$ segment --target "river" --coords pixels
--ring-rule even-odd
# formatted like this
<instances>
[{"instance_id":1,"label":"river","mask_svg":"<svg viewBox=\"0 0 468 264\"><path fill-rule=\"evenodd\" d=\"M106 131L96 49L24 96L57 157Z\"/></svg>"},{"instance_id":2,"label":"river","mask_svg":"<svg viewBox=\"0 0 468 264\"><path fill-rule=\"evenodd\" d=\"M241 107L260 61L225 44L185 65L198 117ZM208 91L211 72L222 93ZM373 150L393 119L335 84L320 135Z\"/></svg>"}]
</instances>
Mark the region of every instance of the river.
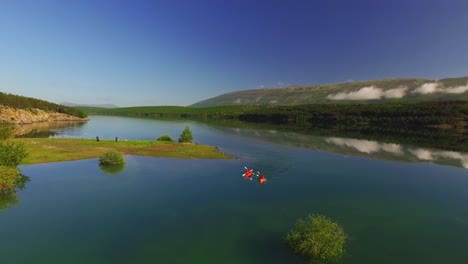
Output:
<instances>
[{"instance_id":1,"label":"river","mask_svg":"<svg viewBox=\"0 0 468 264\"><path fill-rule=\"evenodd\" d=\"M271 129L256 129L208 124L191 121L171 121L105 116L91 116L88 123L51 128L53 137L77 137L126 140L133 139L153 140L166 133L176 140L186 125L190 126L196 143L216 146L236 158L229 160L186 160L142 157L126 155L127 164L122 172L111 174L101 170L96 159L56 163L20 166L22 172L30 178L25 188L0 204L0 263L272 263L308 263L296 256L285 245L283 239L298 218L313 214L322 214L338 222L349 236L343 263L468 263L468 225L468 154L463 152L331 135L324 137ZM267 182L263 185L241 178L245 165L266 174Z\"/></svg>"}]
</instances>

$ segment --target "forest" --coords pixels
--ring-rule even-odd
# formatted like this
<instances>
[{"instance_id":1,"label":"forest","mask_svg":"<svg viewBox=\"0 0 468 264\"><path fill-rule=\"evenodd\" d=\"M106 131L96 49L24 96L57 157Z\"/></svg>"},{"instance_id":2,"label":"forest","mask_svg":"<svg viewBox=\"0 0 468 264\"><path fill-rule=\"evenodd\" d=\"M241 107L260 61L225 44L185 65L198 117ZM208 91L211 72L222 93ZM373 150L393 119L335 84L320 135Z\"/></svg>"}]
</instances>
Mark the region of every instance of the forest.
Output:
<instances>
[{"instance_id":1,"label":"forest","mask_svg":"<svg viewBox=\"0 0 468 264\"><path fill-rule=\"evenodd\" d=\"M294 106L270 106L266 105L246 106L222 106L201 108L170 106L117 108L113 109L95 108L79 108L89 114L97 114L127 116L134 116L154 118L177 118L200 119L235 119L248 122L280 124L289 124L297 126L327 126L339 124L349 126L358 125L381 126L414 127L426 127L426 126L463 128L467 122L468 112L468 101L434 101L414 103L403 102L364 104L313 104Z\"/></svg>"}]
</instances>

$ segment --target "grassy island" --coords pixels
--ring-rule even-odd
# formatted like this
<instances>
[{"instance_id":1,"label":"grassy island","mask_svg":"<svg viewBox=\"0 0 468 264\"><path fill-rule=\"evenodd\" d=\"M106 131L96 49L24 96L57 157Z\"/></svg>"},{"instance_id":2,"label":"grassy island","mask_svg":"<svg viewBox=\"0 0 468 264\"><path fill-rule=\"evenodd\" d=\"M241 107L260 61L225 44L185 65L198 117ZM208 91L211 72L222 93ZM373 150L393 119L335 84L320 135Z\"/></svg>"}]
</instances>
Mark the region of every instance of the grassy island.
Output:
<instances>
[{"instance_id":1,"label":"grassy island","mask_svg":"<svg viewBox=\"0 0 468 264\"><path fill-rule=\"evenodd\" d=\"M61 138L16 138L11 140L17 143L23 143L29 155L20 164L31 164L77 160L94 158L98 158L104 152L113 150L127 154L156 157L160 157L190 159L202 158L207 159L227 159L232 157L221 152L218 148L210 146L194 144L179 143L163 141L154 141L132 140L127 141L121 140L117 142L110 140L81 139Z\"/></svg>"}]
</instances>

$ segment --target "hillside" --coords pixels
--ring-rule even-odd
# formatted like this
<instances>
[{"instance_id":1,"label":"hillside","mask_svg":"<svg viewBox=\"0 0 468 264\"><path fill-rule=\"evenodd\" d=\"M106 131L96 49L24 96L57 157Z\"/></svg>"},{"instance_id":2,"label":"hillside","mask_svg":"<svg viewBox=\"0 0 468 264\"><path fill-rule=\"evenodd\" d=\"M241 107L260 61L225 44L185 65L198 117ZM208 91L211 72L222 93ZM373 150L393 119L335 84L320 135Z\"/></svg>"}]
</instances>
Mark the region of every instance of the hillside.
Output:
<instances>
[{"instance_id":1,"label":"hillside","mask_svg":"<svg viewBox=\"0 0 468 264\"><path fill-rule=\"evenodd\" d=\"M28 123L54 121L81 121L85 120L86 114L80 110L75 108L53 103L38 99L22 96L4 93L0 92L0 122L13 123L19 123L23 124Z\"/></svg>"},{"instance_id":2,"label":"hillside","mask_svg":"<svg viewBox=\"0 0 468 264\"><path fill-rule=\"evenodd\" d=\"M291 105L314 104L366 102L412 102L427 101L468 100L468 75L467 77L440 79L442 80L435 80L416 78L410 78L392 79L369 81L361 81L341 83L307 86L293 86L285 88L271 88L247 90L234 92L221 95L195 103L190 107L208 107L230 105Z\"/></svg>"}]
</instances>

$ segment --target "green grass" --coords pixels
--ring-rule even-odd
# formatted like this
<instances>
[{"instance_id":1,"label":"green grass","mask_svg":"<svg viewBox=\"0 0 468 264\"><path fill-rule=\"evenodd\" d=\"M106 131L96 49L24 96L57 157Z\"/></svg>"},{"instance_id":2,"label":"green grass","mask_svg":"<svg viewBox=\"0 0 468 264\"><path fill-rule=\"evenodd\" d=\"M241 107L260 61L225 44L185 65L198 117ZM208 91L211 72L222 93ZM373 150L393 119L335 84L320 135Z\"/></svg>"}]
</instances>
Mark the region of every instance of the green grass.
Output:
<instances>
[{"instance_id":1,"label":"green grass","mask_svg":"<svg viewBox=\"0 0 468 264\"><path fill-rule=\"evenodd\" d=\"M220 152L216 147L194 144L180 144L172 142L145 141L139 140L124 141L104 140L97 141L93 139L69 139L47 138L16 138L11 141L23 143L29 155L23 160L21 164L31 164L66 161L96 158L108 151L117 151L126 154L145 156L190 159L195 159L199 158L208 159L225 159L232 158L228 155Z\"/></svg>"}]
</instances>

